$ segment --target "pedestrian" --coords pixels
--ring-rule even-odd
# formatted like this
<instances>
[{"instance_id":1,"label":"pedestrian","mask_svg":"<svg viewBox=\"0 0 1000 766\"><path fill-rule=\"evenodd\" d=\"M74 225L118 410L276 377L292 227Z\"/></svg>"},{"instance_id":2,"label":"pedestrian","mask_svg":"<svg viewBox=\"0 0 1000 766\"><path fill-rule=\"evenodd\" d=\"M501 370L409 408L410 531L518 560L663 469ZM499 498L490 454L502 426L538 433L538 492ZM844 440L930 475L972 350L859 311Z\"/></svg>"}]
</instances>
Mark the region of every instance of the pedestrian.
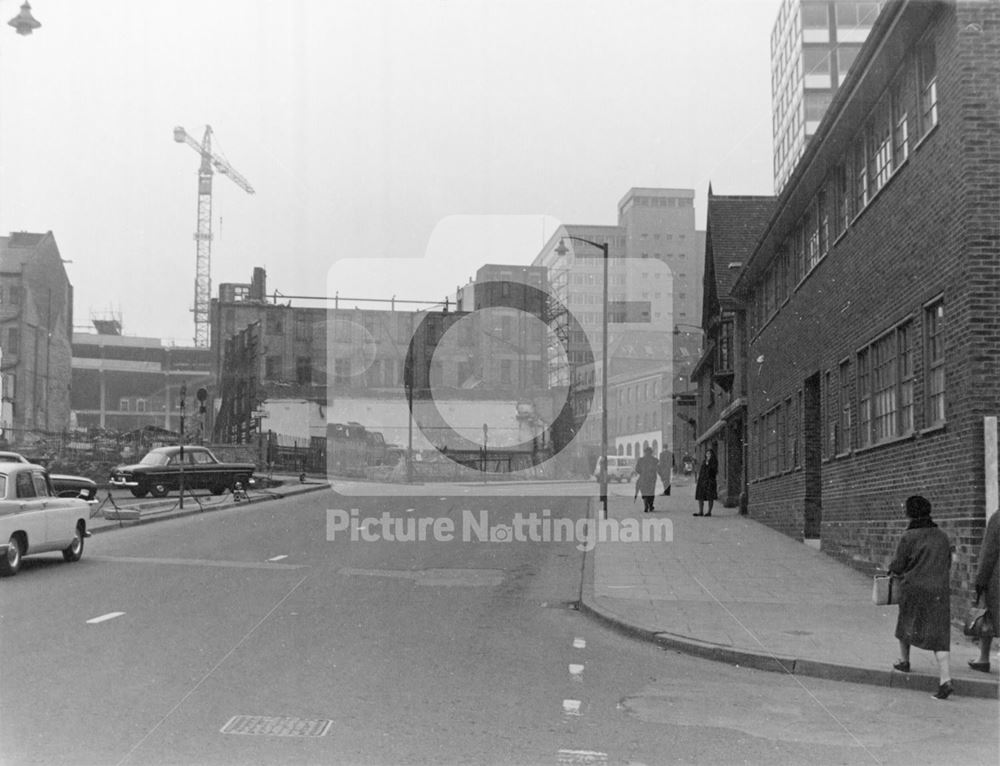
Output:
<instances>
[{"instance_id":1,"label":"pedestrian","mask_svg":"<svg viewBox=\"0 0 1000 766\"><path fill-rule=\"evenodd\" d=\"M637 461L634 470L638 476L636 482L636 491L643 496L644 512L653 512L656 486L656 481L658 474L658 461L653 455L652 447L646 446L642 457Z\"/></svg>"},{"instance_id":2,"label":"pedestrian","mask_svg":"<svg viewBox=\"0 0 1000 766\"><path fill-rule=\"evenodd\" d=\"M990 626L990 632L979 637L980 656L978 661L969 661L969 667L976 671L991 672L989 657L993 638L998 635L1000 612L1000 567L997 562L1000 555L1000 511L995 510L988 521L980 551L979 564L975 584L976 603L985 598L983 605L986 610L986 620Z\"/></svg>"},{"instance_id":3,"label":"pedestrian","mask_svg":"<svg viewBox=\"0 0 1000 766\"><path fill-rule=\"evenodd\" d=\"M943 700L953 693L949 667L951 626L950 621L950 575L952 548L949 538L931 519L931 503L921 495L907 497L904 508L910 521L898 544L895 556L888 568L891 573L901 577L901 591L895 637L899 640L900 658L893 666L897 671L910 672L910 646L933 652L939 671L939 687L933 698Z\"/></svg>"},{"instance_id":4,"label":"pedestrian","mask_svg":"<svg viewBox=\"0 0 1000 766\"><path fill-rule=\"evenodd\" d=\"M695 494L695 498L698 503L699 511L693 516L711 516L714 502L717 497L717 482L718 462L713 448L706 448L705 456L699 468ZM709 504L707 513L703 513L705 501Z\"/></svg>"},{"instance_id":5,"label":"pedestrian","mask_svg":"<svg viewBox=\"0 0 1000 766\"><path fill-rule=\"evenodd\" d=\"M670 495L671 487L673 464L673 453L665 445L660 453L658 463L658 473L663 485L663 496Z\"/></svg>"}]
</instances>

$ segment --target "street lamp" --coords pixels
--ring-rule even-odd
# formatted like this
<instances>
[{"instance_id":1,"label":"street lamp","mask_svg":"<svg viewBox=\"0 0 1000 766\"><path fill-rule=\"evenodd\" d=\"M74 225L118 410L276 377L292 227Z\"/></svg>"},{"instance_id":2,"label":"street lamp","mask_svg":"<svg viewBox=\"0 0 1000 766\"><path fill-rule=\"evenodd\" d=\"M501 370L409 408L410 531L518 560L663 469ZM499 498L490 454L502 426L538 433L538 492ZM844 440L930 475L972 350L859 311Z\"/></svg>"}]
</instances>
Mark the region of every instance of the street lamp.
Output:
<instances>
[{"instance_id":1,"label":"street lamp","mask_svg":"<svg viewBox=\"0 0 1000 766\"><path fill-rule=\"evenodd\" d=\"M603 265L602 322L602 368L601 409L601 449L599 481L600 485L600 502L602 503L604 519L608 518L608 481L607 468L608 446L607 412L608 368L608 313L609 309L608 292L608 244L595 242L575 236L567 235L560 238L559 246L555 249L555 253L561 257L566 255L569 251L564 243L565 239L573 240L599 248L602 252Z\"/></svg>"},{"instance_id":2,"label":"street lamp","mask_svg":"<svg viewBox=\"0 0 1000 766\"><path fill-rule=\"evenodd\" d=\"M26 1L21 5L19 14L8 22L10 26L14 27L17 34L24 36L32 34L33 30L38 28L42 25L32 16L30 4Z\"/></svg>"}]
</instances>

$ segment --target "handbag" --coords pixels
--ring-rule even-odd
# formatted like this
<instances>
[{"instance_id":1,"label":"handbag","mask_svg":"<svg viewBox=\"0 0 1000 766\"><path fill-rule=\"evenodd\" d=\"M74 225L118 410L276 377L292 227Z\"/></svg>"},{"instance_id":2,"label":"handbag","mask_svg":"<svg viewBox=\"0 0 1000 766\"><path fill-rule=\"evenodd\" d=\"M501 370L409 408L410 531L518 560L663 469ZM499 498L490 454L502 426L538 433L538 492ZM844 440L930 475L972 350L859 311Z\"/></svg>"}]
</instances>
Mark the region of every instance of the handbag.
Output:
<instances>
[{"instance_id":1,"label":"handbag","mask_svg":"<svg viewBox=\"0 0 1000 766\"><path fill-rule=\"evenodd\" d=\"M993 636L995 632L989 615L986 608L978 606L979 598L977 597L967 612L963 626L963 634L969 637L978 638L985 636Z\"/></svg>"},{"instance_id":2,"label":"handbag","mask_svg":"<svg viewBox=\"0 0 1000 766\"><path fill-rule=\"evenodd\" d=\"M873 579L872 600L874 605L891 605L898 604L901 588L901 578L895 575L887 574L876 574Z\"/></svg>"}]
</instances>

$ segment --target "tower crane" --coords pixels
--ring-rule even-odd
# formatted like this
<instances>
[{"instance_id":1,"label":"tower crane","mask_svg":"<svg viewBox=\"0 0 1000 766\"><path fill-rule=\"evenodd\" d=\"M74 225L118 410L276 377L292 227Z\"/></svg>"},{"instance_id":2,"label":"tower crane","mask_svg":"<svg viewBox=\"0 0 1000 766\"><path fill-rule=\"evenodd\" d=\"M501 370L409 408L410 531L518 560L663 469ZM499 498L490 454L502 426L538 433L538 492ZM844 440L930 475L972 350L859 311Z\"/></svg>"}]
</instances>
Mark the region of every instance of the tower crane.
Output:
<instances>
[{"instance_id":1,"label":"tower crane","mask_svg":"<svg viewBox=\"0 0 1000 766\"><path fill-rule=\"evenodd\" d=\"M249 182L222 157L213 153L211 145L212 127L206 124L203 140L200 144L181 127L174 127L174 140L179 143L186 143L202 157L198 173L198 201L197 230L194 236L197 245L194 305L195 331L195 347L205 348L210 345L211 259L212 223L212 177L216 171L226 176L249 194L255 193Z\"/></svg>"}]
</instances>

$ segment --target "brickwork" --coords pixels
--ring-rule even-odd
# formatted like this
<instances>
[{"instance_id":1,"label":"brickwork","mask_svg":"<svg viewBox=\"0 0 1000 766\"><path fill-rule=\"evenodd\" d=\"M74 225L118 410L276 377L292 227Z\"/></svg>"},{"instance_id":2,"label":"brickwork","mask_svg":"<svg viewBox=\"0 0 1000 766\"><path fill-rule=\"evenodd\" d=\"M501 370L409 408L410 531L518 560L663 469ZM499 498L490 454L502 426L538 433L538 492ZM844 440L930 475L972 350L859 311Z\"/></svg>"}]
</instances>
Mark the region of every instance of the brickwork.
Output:
<instances>
[{"instance_id":1,"label":"brickwork","mask_svg":"<svg viewBox=\"0 0 1000 766\"><path fill-rule=\"evenodd\" d=\"M822 550L865 570L888 563L905 524L900 504L911 494L924 494L934 506L934 517L955 543L957 558L952 573L955 592L966 594L975 568L985 515L983 416L1000 413L1000 223L1000 100L996 96L1000 73L1000 4L979 2L937 3L938 11L927 18L926 37L911 36L908 57L918 42L933 41L937 70L938 124L922 138L913 130L909 156L809 272L748 341L748 418L752 421L805 388L805 380L818 373L822 382L820 415L802 424L805 451L823 446L818 483L808 482L805 466L750 482L749 514L797 538L806 534L805 515L812 489L818 490ZM858 438L862 404L858 381L859 353L900 325L908 325L912 369L913 428L899 427L900 435L871 445ZM932 327L925 307L939 298L943 303L944 423L935 423L929 415L932 368L926 339ZM831 406L839 408L842 394L849 401L850 432L838 431L839 444L831 447ZM845 150L822 142L803 161L835 165ZM884 72L901 66L898 46L888 46L874 58ZM804 184L780 198L786 210L818 190ZM860 128L867 116L851 108L837 117ZM741 286L749 303L762 288L762 279ZM848 376L841 387L840 364L847 361ZM928 12L910 4L902 14ZM766 259L774 255L761 248L753 257ZM763 444L750 444L751 462ZM893 405L902 408L901 392Z\"/></svg>"}]
</instances>

